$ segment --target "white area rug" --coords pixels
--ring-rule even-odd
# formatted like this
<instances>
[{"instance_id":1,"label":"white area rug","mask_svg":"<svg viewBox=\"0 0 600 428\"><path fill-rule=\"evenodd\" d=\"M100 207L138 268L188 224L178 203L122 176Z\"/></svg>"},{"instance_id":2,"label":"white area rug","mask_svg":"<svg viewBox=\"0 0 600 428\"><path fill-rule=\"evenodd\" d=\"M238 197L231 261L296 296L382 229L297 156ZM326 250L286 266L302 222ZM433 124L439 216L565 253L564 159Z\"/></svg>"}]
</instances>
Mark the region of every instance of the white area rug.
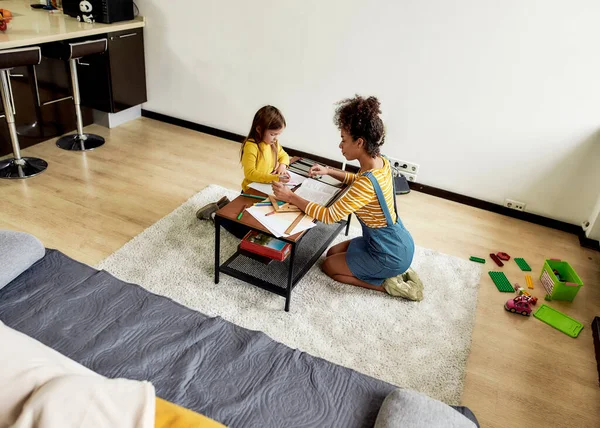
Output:
<instances>
[{"instance_id":1,"label":"white area rug","mask_svg":"<svg viewBox=\"0 0 600 428\"><path fill-rule=\"evenodd\" d=\"M223 274L218 285L214 283L214 227L212 223L196 220L195 212L199 207L226 194L233 198L238 193L212 184L170 214L147 229L99 264L99 268L107 270L122 280L139 284L152 292L169 297L180 303L209 315L218 316L250 329L263 331L282 343L402 387L412 388L451 404L459 404L461 396L466 363L470 347L481 270L478 264L418 247L413 265L425 285L424 300L417 303L390 297L382 293L337 283L321 273L318 261L292 292L291 312L285 313L283 298ZM234 253L239 241L223 230L221 237L222 260ZM351 229L351 237L359 235L360 229ZM342 233L334 243L347 239Z\"/></svg>"}]
</instances>

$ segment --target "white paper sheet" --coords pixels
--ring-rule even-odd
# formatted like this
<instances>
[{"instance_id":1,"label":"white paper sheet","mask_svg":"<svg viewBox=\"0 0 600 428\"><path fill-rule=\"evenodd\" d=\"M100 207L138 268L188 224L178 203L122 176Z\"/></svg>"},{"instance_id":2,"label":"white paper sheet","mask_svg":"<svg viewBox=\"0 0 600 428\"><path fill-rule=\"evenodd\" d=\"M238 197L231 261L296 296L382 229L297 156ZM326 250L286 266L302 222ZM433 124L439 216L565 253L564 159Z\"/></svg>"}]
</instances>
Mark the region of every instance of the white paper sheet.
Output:
<instances>
[{"instance_id":1,"label":"white paper sheet","mask_svg":"<svg viewBox=\"0 0 600 428\"><path fill-rule=\"evenodd\" d=\"M308 178L289 170L287 171L290 176L290 184L293 186L300 185L298 184L303 184Z\"/></svg>"},{"instance_id":2,"label":"white paper sheet","mask_svg":"<svg viewBox=\"0 0 600 428\"><path fill-rule=\"evenodd\" d=\"M261 183L253 182L248 185L249 187L254 189L267 195L271 194L273 193L272 188L272 183ZM289 187L295 187L298 185L303 183L307 178L295 173L291 171L288 171L290 178L290 182L285 184Z\"/></svg>"},{"instance_id":3,"label":"white paper sheet","mask_svg":"<svg viewBox=\"0 0 600 428\"><path fill-rule=\"evenodd\" d=\"M312 217L306 216L303 219L294 229L291 234L284 233L300 213L296 212L286 213L279 213L268 216L265 215L273 211L273 207L263 206L254 206L247 209L248 212L254 217L268 230L276 237L287 237L311 228L315 226L315 224Z\"/></svg>"},{"instance_id":4,"label":"white paper sheet","mask_svg":"<svg viewBox=\"0 0 600 428\"><path fill-rule=\"evenodd\" d=\"M252 188L267 195L271 194L273 193L272 189L272 185L269 183L259 183L253 182L248 185L248 187Z\"/></svg>"}]
</instances>

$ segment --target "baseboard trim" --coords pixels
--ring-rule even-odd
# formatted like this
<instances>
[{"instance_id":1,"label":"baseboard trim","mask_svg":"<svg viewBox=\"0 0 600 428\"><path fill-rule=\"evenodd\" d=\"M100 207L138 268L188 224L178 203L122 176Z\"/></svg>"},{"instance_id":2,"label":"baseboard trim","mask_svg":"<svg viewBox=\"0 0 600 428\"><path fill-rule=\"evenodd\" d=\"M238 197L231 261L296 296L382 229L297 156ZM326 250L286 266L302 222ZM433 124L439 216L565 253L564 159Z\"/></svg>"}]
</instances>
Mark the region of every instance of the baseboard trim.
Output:
<instances>
[{"instance_id":1,"label":"baseboard trim","mask_svg":"<svg viewBox=\"0 0 600 428\"><path fill-rule=\"evenodd\" d=\"M517 211L510 209L501 205L456 193L422 184L409 182L410 189L417 191L470 206L492 212L551 228L578 235L582 230L580 226L530 213Z\"/></svg>"},{"instance_id":2,"label":"baseboard trim","mask_svg":"<svg viewBox=\"0 0 600 428\"><path fill-rule=\"evenodd\" d=\"M600 251L600 243L598 240L594 240L589 238L585 235L585 233L582 228L578 234L579 240L582 247L598 251Z\"/></svg>"},{"instance_id":3,"label":"baseboard trim","mask_svg":"<svg viewBox=\"0 0 600 428\"><path fill-rule=\"evenodd\" d=\"M142 116L159 121L182 127L211 135L240 143L247 137L242 135L222 130L197 123L154 112L148 110L142 109Z\"/></svg>"},{"instance_id":4,"label":"baseboard trim","mask_svg":"<svg viewBox=\"0 0 600 428\"><path fill-rule=\"evenodd\" d=\"M412 190L449 200L470 206L543 226L574 234L579 237L581 246L600 251L599 242L587 238L580 226L530 213L512 210L501 205L422 184L409 182L409 186ZM143 109L142 116L222 138L240 143L244 140L245 136L173 117ZM308 157L314 160L341 169L341 162L315 155L291 148L283 147L291 156ZM356 172L358 168L348 164L346 170Z\"/></svg>"}]
</instances>

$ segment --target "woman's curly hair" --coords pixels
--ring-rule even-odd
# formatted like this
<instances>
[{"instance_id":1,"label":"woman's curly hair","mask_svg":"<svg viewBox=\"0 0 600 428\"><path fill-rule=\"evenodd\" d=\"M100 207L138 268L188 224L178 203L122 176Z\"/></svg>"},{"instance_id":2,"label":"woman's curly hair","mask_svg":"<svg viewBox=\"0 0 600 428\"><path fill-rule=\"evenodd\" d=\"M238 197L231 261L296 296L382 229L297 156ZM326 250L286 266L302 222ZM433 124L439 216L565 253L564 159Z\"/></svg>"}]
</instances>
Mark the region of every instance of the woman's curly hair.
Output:
<instances>
[{"instance_id":1,"label":"woman's curly hair","mask_svg":"<svg viewBox=\"0 0 600 428\"><path fill-rule=\"evenodd\" d=\"M376 97L371 96L367 98L357 95L355 97L343 100L337 103L338 107L335 112L334 123L340 130L344 130L350 134L354 140L361 138L365 141L365 151L372 157L377 157L380 153L380 148L384 142L385 132L383 122L379 115L381 114L380 103Z\"/></svg>"}]
</instances>

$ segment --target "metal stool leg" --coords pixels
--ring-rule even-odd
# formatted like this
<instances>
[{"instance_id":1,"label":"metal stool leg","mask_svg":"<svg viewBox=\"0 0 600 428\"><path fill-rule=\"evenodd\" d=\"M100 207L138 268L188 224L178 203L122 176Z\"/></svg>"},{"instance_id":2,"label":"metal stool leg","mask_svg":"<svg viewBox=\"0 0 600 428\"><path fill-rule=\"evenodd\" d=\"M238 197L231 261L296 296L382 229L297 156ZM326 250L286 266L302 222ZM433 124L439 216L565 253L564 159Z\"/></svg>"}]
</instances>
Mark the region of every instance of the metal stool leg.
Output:
<instances>
[{"instance_id":1,"label":"metal stool leg","mask_svg":"<svg viewBox=\"0 0 600 428\"><path fill-rule=\"evenodd\" d=\"M92 150L103 145L105 141L103 137L93 134L87 134L83 132L83 120L80 106L81 101L78 82L77 65L76 59L70 59L69 61L73 92L73 96L75 108L77 125L77 134L67 135L58 139L56 145L62 149L76 151L85 151Z\"/></svg>"},{"instance_id":2,"label":"metal stool leg","mask_svg":"<svg viewBox=\"0 0 600 428\"><path fill-rule=\"evenodd\" d=\"M14 158L6 159L0 161L0 178L5 178L9 179L16 178L25 178L37 175L45 170L48 166L47 162L39 158L21 157L16 127L14 122L12 91L9 86L9 69L0 70L0 91L13 149Z\"/></svg>"}]
</instances>

